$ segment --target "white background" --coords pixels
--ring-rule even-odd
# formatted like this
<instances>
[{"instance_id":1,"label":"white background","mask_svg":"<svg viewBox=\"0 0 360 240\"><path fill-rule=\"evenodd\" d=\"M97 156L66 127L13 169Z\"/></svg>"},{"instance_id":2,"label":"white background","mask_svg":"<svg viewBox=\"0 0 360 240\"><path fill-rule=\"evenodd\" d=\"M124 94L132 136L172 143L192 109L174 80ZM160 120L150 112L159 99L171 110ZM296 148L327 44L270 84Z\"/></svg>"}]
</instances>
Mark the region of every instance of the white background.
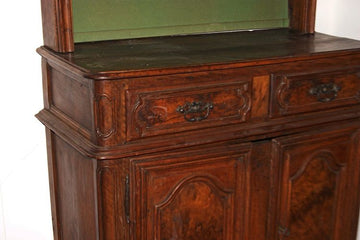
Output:
<instances>
[{"instance_id":1,"label":"white background","mask_svg":"<svg viewBox=\"0 0 360 240\"><path fill-rule=\"evenodd\" d=\"M7 1L1 0L0 5L0 24L1 28L0 43L0 57L2 61L0 65L0 128L0 223L0 240L52 240L52 234L50 207L50 201L48 187L47 165L44 138L45 134L43 126L33 117L42 107L42 94L40 58L35 52L36 48L42 45L42 38L40 0L33 0ZM334 35L360 39L360 0L318 0L318 5L316 31Z\"/></svg>"}]
</instances>

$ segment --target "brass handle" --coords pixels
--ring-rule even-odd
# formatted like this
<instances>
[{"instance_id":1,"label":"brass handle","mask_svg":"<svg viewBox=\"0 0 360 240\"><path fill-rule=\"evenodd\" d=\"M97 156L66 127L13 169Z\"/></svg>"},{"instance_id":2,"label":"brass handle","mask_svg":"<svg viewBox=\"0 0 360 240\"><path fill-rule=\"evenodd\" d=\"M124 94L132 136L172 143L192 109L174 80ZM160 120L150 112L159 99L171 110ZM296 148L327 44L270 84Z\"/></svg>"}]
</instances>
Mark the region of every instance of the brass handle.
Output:
<instances>
[{"instance_id":1,"label":"brass handle","mask_svg":"<svg viewBox=\"0 0 360 240\"><path fill-rule=\"evenodd\" d=\"M189 122L196 122L201 121L207 119L210 113L210 112L214 107L212 103L208 103L196 102L188 103L188 102L183 105L184 106L179 106L176 111L184 115L184 119Z\"/></svg>"},{"instance_id":2,"label":"brass handle","mask_svg":"<svg viewBox=\"0 0 360 240\"><path fill-rule=\"evenodd\" d=\"M330 102L334 100L337 96L338 93L341 89L342 88L334 83L328 83L326 84L320 84L314 87L309 90L309 94L310 94L316 97L319 102Z\"/></svg>"}]
</instances>

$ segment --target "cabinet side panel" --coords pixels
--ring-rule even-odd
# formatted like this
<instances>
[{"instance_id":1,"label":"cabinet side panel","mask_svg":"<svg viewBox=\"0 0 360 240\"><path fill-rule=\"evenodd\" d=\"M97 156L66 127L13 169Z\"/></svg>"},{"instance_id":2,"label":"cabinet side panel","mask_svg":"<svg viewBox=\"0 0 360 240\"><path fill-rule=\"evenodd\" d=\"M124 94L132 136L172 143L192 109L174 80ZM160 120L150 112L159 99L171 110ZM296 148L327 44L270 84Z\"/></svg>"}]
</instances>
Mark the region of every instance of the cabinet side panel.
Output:
<instances>
[{"instance_id":1,"label":"cabinet side panel","mask_svg":"<svg viewBox=\"0 0 360 240\"><path fill-rule=\"evenodd\" d=\"M54 152L53 135L52 131L47 128L46 129L46 135L47 151L48 167L50 191L51 206L51 210L53 229L53 234L54 240L60 240L61 238L60 224L58 211L57 208L57 188L56 165L54 159Z\"/></svg>"},{"instance_id":2,"label":"cabinet side panel","mask_svg":"<svg viewBox=\"0 0 360 240\"><path fill-rule=\"evenodd\" d=\"M59 110L69 118L77 124L89 131L93 128L92 114L91 97L91 83L84 81L81 82L74 79L53 68L52 67L50 72L51 78L50 82L51 100L51 108L54 110Z\"/></svg>"},{"instance_id":3,"label":"cabinet side panel","mask_svg":"<svg viewBox=\"0 0 360 240\"><path fill-rule=\"evenodd\" d=\"M53 134L52 139L53 143L52 147L53 155L53 176L55 176L55 191L58 227L59 226L60 240L77 240L81 239L92 240L96 240L98 231L96 195L96 164L93 159L86 158L57 136Z\"/></svg>"}]
</instances>

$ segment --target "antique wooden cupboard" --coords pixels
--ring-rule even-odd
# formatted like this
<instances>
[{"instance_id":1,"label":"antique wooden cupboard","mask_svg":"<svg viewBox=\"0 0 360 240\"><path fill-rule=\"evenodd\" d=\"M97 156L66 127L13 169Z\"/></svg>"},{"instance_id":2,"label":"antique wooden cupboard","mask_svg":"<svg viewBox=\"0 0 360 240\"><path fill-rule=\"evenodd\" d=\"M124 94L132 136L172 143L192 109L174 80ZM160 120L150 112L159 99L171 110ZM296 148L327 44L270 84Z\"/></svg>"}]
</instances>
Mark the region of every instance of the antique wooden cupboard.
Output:
<instances>
[{"instance_id":1,"label":"antique wooden cupboard","mask_svg":"<svg viewBox=\"0 0 360 240\"><path fill-rule=\"evenodd\" d=\"M245 240L249 239L260 240L290 239L299 240L355 240L359 213L360 112L360 42L314 32L315 0L271 1L231 1L200 1L204 9L191 8L184 1L184 10L174 10L172 1L118 1L42 0L44 46L37 50L42 57L44 109L36 116L46 127L49 173L54 235L55 240ZM161 6L161 16L169 20L170 26L162 27L163 20L150 18L156 14L142 12L154 5ZM267 28L262 30L234 31L245 24L249 28ZM106 29L107 24L120 25L121 30ZM132 30L121 19L124 15L133 25ZM256 16L248 26L244 16ZM203 20L202 16L208 17L205 24L194 24ZM218 11L207 15L216 4ZM213 33L194 34L208 30ZM169 36L148 37L152 34ZM124 8L114 7L126 3Z\"/></svg>"}]
</instances>

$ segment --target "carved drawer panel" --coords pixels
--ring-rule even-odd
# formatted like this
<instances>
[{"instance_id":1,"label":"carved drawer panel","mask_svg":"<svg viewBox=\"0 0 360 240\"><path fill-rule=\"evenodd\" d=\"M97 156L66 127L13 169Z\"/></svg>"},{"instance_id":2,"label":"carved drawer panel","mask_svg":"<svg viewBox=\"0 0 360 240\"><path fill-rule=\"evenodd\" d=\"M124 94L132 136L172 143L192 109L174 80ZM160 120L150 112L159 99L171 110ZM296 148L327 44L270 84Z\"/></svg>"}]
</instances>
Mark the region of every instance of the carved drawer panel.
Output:
<instances>
[{"instance_id":1,"label":"carved drawer panel","mask_svg":"<svg viewBox=\"0 0 360 240\"><path fill-rule=\"evenodd\" d=\"M251 80L248 81L236 82L218 85L204 86L180 89L176 89L155 91L145 91L127 90L127 100L128 104L127 111L127 132L128 140L149 136L183 131L234 123L245 122L249 116L251 105Z\"/></svg>"},{"instance_id":2,"label":"carved drawer panel","mask_svg":"<svg viewBox=\"0 0 360 240\"><path fill-rule=\"evenodd\" d=\"M347 106L360 103L360 69L342 70L331 72L327 72L304 74L274 75L271 83L272 89L271 96L270 113L271 117L276 117L299 113L323 110L338 107Z\"/></svg>"}]
</instances>

